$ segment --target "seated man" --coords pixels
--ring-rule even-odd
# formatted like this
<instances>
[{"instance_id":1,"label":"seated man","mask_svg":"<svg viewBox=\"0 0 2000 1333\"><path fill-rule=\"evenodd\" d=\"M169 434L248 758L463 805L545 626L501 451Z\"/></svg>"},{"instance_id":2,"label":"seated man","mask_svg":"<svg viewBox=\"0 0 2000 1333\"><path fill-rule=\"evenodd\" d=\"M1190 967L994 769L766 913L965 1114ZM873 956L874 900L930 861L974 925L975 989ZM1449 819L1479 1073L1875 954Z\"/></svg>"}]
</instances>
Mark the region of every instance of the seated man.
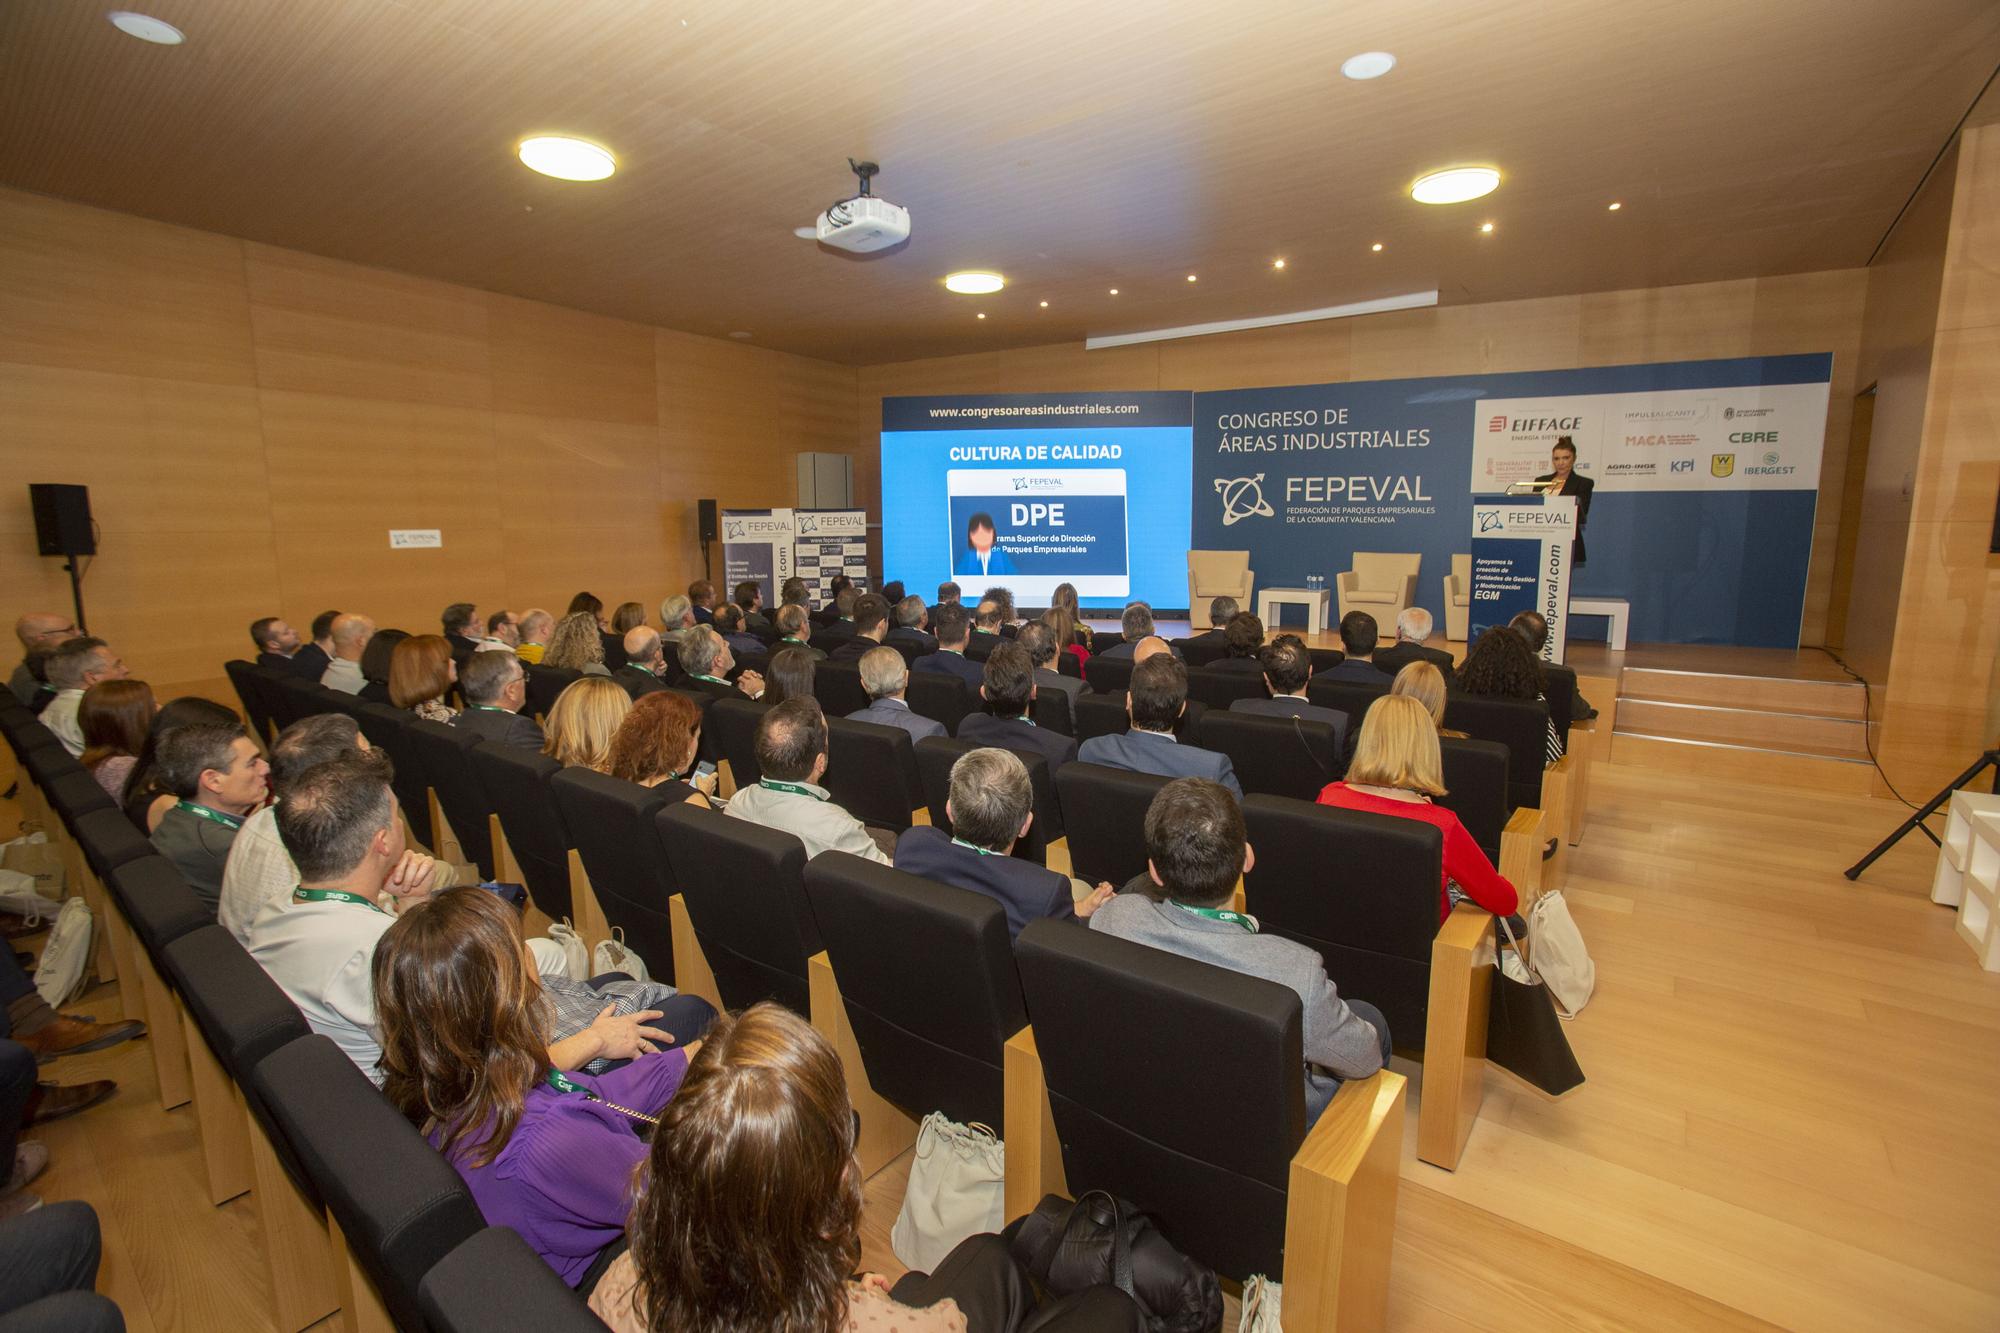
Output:
<instances>
[{"instance_id":1,"label":"seated man","mask_svg":"<svg viewBox=\"0 0 2000 1333\"><path fill-rule=\"evenodd\" d=\"M15 632L23 650L23 659L9 677L9 689L20 704L33 707L44 692L46 655L61 643L78 636L80 632L70 618L48 613L30 613L17 618Z\"/></svg>"},{"instance_id":2,"label":"seated man","mask_svg":"<svg viewBox=\"0 0 2000 1333\"><path fill-rule=\"evenodd\" d=\"M240 725L199 724L170 730L158 746L156 762L159 780L178 801L166 811L150 838L156 850L173 862L187 883L212 914L217 910L231 846L246 817L267 797L269 764Z\"/></svg>"},{"instance_id":3,"label":"seated man","mask_svg":"<svg viewBox=\"0 0 2000 1333\"><path fill-rule=\"evenodd\" d=\"M1345 655L1344 661L1319 672L1322 679L1362 684L1383 685L1388 679L1371 659L1377 642L1377 624L1371 614L1353 610L1343 617L1338 627Z\"/></svg>"},{"instance_id":4,"label":"seated man","mask_svg":"<svg viewBox=\"0 0 2000 1333\"><path fill-rule=\"evenodd\" d=\"M462 670L465 662L480 646L479 627L481 623L476 605L472 603L455 603L446 607L441 615L442 634L448 645L455 666Z\"/></svg>"},{"instance_id":5,"label":"seated man","mask_svg":"<svg viewBox=\"0 0 2000 1333\"><path fill-rule=\"evenodd\" d=\"M982 599L976 606L972 614L972 627L965 653L973 661L983 661L987 655L1003 638L1000 632L1005 622L1002 604L993 599Z\"/></svg>"},{"instance_id":6,"label":"seated man","mask_svg":"<svg viewBox=\"0 0 2000 1333\"><path fill-rule=\"evenodd\" d=\"M746 670L740 673L734 685L725 676L736 664L728 646L711 626L697 625L683 631L678 650L680 665L689 678L687 687L720 698L760 698L764 690L764 680L758 672Z\"/></svg>"},{"instance_id":7,"label":"seated man","mask_svg":"<svg viewBox=\"0 0 2000 1333\"><path fill-rule=\"evenodd\" d=\"M622 644L627 661L611 675L635 701L644 695L668 688L660 681L666 665L661 637L657 631L642 625L626 632Z\"/></svg>"},{"instance_id":8,"label":"seated man","mask_svg":"<svg viewBox=\"0 0 2000 1333\"><path fill-rule=\"evenodd\" d=\"M1528 610L1516 614L1507 626L1526 642L1532 654L1540 661L1549 631L1548 622L1539 612ZM1572 721L1587 721L1597 716L1597 710L1581 695L1580 684L1572 689L1571 715ZM1451 669L1442 667L1448 685L1452 678Z\"/></svg>"},{"instance_id":9,"label":"seated man","mask_svg":"<svg viewBox=\"0 0 2000 1333\"><path fill-rule=\"evenodd\" d=\"M1429 661L1436 665L1448 684L1456 667L1449 651L1425 646L1434 625L1432 614L1422 607L1412 606L1400 611L1396 623L1396 643L1373 653L1372 660L1377 669L1392 678L1413 661Z\"/></svg>"},{"instance_id":10,"label":"seated man","mask_svg":"<svg viewBox=\"0 0 2000 1333\"><path fill-rule=\"evenodd\" d=\"M48 685L54 689L53 697L40 714L40 720L60 741L74 759L85 750L78 713L84 694L93 685L101 681L128 678L128 668L101 638L80 636L64 641L48 654L45 661Z\"/></svg>"},{"instance_id":11,"label":"seated man","mask_svg":"<svg viewBox=\"0 0 2000 1333\"><path fill-rule=\"evenodd\" d=\"M1068 735L1039 729L1032 720L1032 709L1037 690L1030 655L1019 643L1001 642L986 659L980 693L984 711L964 717L959 726L958 738L981 744L1041 755L1046 759L1051 777L1064 764L1077 757L1077 741Z\"/></svg>"},{"instance_id":12,"label":"seated man","mask_svg":"<svg viewBox=\"0 0 2000 1333\"><path fill-rule=\"evenodd\" d=\"M766 646L763 640L747 631L743 612L734 602L728 602L717 608L714 613L712 627L720 634L735 653L764 653Z\"/></svg>"},{"instance_id":13,"label":"seated man","mask_svg":"<svg viewBox=\"0 0 2000 1333\"><path fill-rule=\"evenodd\" d=\"M1190 777L1170 783L1154 797L1145 820L1149 878L1164 892L1164 901L1134 891L1119 895L1092 915L1090 928L1291 987L1302 1000L1307 1124L1322 1115L1343 1079L1371 1076L1386 1064L1392 1048L1386 1020L1372 1004L1340 998L1318 953L1294 941L1261 933L1255 918L1229 910L1238 878L1255 864L1241 812L1220 786Z\"/></svg>"},{"instance_id":14,"label":"seated man","mask_svg":"<svg viewBox=\"0 0 2000 1333\"><path fill-rule=\"evenodd\" d=\"M810 643L807 636L809 625L807 609L803 604L787 602L779 608L775 615L774 624L780 637L770 650L775 654L779 650L793 648L806 652L816 660L824 658L826 653Z\"/></svg>"},{"instance_id":15,"label":"seated man","mask_svg":"<svg viewBox=\"0 0 2000 1333\"><path fill-rule=\"evenodd\" d=\"M808 859L828 849L847 852L884 865L890 860L868 828L837 804L820 784L828 763L828 730L820 705L808 698L793 698L771 707L759 722L754 749L762 777L756 786L739 789L724 809L728 815L795 835L805 846Z\"/></svg>"},{"instance_id":16,"label":"seated man","mask_svg":"<svg viewBox=\"0 0 2000 1333\"><path fill-rule=\"evenodd\" d=\"M1312 672L1312 659L1302 640L1295 635L1284 634L1263 647L1259 659L1270 698L1235 699L1228 711L1271 716L1288 716L1330 724L1334 729L1337 753L1344 753L1349 716L1343 711L1307 702L1306 691Z\"/></svg>"},{"instance_id":17,"label":"seated man","mask_svg":"<svg viewBox=\"0 0 2000 1333\"><path fill-rule=\"evenodd\" d=\"M704 578L691 583L687 590L690 611L696 624L712 624L714 617L715 590L712 583Z\"/></svg>"},{"instance_id":18,"label":"seated man","mask_svg":"<svg viewBox=\"0 0 2000 1333\"><path fill-rule=\"evenodd\" d=\"M521 638L518 618L509 610L501 609L493 612L487 618L485 635L477 642L476 651L517 653Z\"/></svg>"},{"instance_id":19,"label":"seated man","mask_svg":"<svg viewBox=\"0 0 2000 1333\"><path fill-rule=\"evenodd\" d=\"M964 656L971 628L969 618L963 606L956 603L945 603L936 608L933 617L933 625L938 643L938 651L918 658L911 668L916 671L936 672L955 677L970 687L977 688L984 680L983 668Z\"/></svg>"},{"instance_id":20,"label":"seated man","mask_svg":"<svg viewBox=\"0 0 2000 1333\"><path fill-rule=\"evenodd\" d=\"M540 664L554 630L556 618L543 608L532 608L523 612L519 620L519 643L515 650L517 656L524 662L530 664Z\"/></svg>"},{"instance_id":21,"label":"seated man","mask_svg":"<svg viewBox=\"0 0 2000 1333\"><path fill-rule=\"evenodd\" d=\"M301 647L300 635L280 617L262 617L250 625L249 634L257 649L256 665L286 672L291 672L293 659Z\"/></svg>"},{"instance_id":22,"label":"seated man","mask_svg":"<svg viewBox=\"0 0 2000 1333\"><path fill-rule=\"evenodd\" d=\"M813 637L823 648L830 649L844 639L853 637L857 631L854 621L855 610L862 595L850 585L841 588L831 604L832 616L822 621L821 626Z\"/></svg>"},{"instance_id":23,"label":"seated man","mask_svg":"<svg viewBox=\"0 0 2000 1333\"><path fill-rule=\"evenodd\" d=\"M856 661L874 648L882 645L888 633L888 606L881 597L868 592L855 599L852 614L853 633L835 646L829 656L830 661Z\"/></svg>"},{"instance_id":24,"label":"seated man","mask_svg":"<svg viewBox=\"0 0 2000 1333\"><path fill-rule=\"evenodd\" d=\"M1033 679L1038 691L1054 689L1069 695L1073 710L1075 701L1087 687L1082 679L1061 674L1056 666L1059 649L1052 630L1042 622L1031 622L1021 628L1016 637L1016 643L1026 650L1034 666Z\"/></svg>"},{"instance_id":25,"label":"seated man","mask_svg":"<svg viewBox=\"0 0 2000 1333\"><path fill-rule=\"evenodd\" d=\"M920 596L910 595L892 604L894 625L890 630L885 641L890 644L907 643L914 645L919 655L935 651L937 646L936 638L926 631L930 619L928 611Z\"/></svg>"},{"instance_id":26,"label":"seated man","mask_svg":"<svg viewBox=\"0 0 2000 1333\"><path fill-rule=\"evenodd\" d=\"M1156 635L1151 609L1145 602L1135 601L1127 604L1121 615L1121 630L1122 642L1106 650L1102 655L1108 659L1133 657L1140 641ZM1177 650L1173 655L1180 656Z\"/></svg>"},{"instance_id":27,"label":"seated man","mask_svg":"<svg viewBox=\"0 0 2000 1333\"><path fill-rule=\"evenodd\" d=\"M770 619L764 614L761 584L755 580L745 580L738 583L734 590L733 602L742 614L744 632L761 637L775 632Z\"/></svg>"},{"instance_id":28,"label":"seated man","mask_svg":"<svg viewBox=\"0 0 2000 1333\"><path fill-rule=\"evenodd\" d=\"M326 674L327 664L333 661L333 622L340 619L340 611L323 611L312 618L312 641L301 645L297 652L292 654L292 674L303 680L308 680L318 685L320 677Z\"/></svg>"},{"instance_id":29,"label":"seated man","mask_svg":"<svg viewBox=\"0 0 2000 1333\"><path fill-rule=\"evenodd\" d=\"M903 698L908 682L908 668L899 652L885 646L876 646L861 657L859 667L861 684L871 700L869 706L848 714L848 720L901 728L910 734L913 742L929 737L942 737L948 734L942 723L913 712Z\"/></svg>"},{"instance_id":30,"label":"seated man","mask_svg":"<svg viewBox=\"0 0 2000 1333\"><path fill-rule=\"evenodd\" d=\"M368 617L356 614L342 614L334 620L331 630L333 656L319 682L327 688L358 696L367 688L368 682L361 668L361 660L375 632L375 624Z\"/></svg>"},{"instance_id":31,"label":"seated man","mask_svg":"<svg viewBox=\"0 0 2000 1333\"><path fill-rule=\"evenodd\" d=\"M1225 630L1228 623L1240 610L1238 602L1233 597L1222 596L1212 599L1209 609L1209 629L1202 634L1193 636L1187 641L1190 648L1199 645L1210 650L1211 654L1227 649Z\"/></svg>"},{"instance_id":32,"label":"seated man","mask_svg":"<svg viewBox=\"0 0 2000 1333\"><path fill-rule=\"evenodd\" d=\"M960 585L954 581L946 581L938 585L936 601L931 608L931 614L934 620L937 608L944 605L959 605L962 601L962 590Z\"/></svg>"},{"instance_id":33,"label":"seated man","mask_svg":"<svg viewBox=\"0 0 2000 1333\"><path fill-rule=\"evenodd\" d=\"M1113 887L1106 882L1093 890L1063 874L1009 854L1017 841L1025 836L1033 820L1031 779L1019 757L1002 748L984 748L962 755L952 766L947 809L953 833L925 825L913 826L897 839L895 868L996 899L1005 909L1011 939L1032 920L1088 918L1113 896Z\"/></svg>"},{"instance_id":34,"label":"seated man","mask_svg":"<svg viewBox=\"0 0 2000 1333\"><path fill-rule=\"evenodd\" d=\"M1220 783L1240 800L1243 794L1228 756L1177 741L1172 729L1186 707L1187 668L1168 653L1160 650L1134 666L1126 703L1131 728L1127 733L1096 736L1082 744L1076 757L1084 762L1169 777L1201 777Z\"/></svg>"},{"instance_id":35,"label":"seated man","mask_svg":"<svg viewBox=\"0 0 2000 1333\"><path fill-rule=\"evenodd\" d=\"M676 594L665 598L660 602L659 612L662 626L661 637L669 651L676 651L682 634L697 623L694 617L689 599L683 594Z\"/></svg>"},{"instance_id":36,"label":"seated man","mask_svg":"<svg viewBox=\"0 0 2000 1333\"><path fill-rule=\"evenodd\" d=\"M1225 656L1211 662L1208 669L1261 674L1262 666L1258 654L1264 642L1265 634L1264 626L1257 617L1248 613L1238 612L1230 617L1224 627Z\"/></svg>"},{"instance_id":37,"label":"seated man","mask_svg":"<svg viewBox=\"0 0 2000 1333\"><path fill-rule=\"evenodd\" d=\"M843 613L840 607L840 593L852 591L852 581L846 574L834 574L828 582L828 600L819 610L811 614L811 618L815 623L826 625L839 618Z\"/></svg>"},{"instance_id":38,"label":"seated man","mask_svg":"<svg viewBox=\"0 0 2000 1333\"><path fill-rule=\"evenodd\" d=\"M535 718L521 714L527 698L526 671L520 660L510 654L475 654L461 674L459 684L467 705L450 723L491 743L541 751L546 740Z\"/></svg>"}]
</instances>

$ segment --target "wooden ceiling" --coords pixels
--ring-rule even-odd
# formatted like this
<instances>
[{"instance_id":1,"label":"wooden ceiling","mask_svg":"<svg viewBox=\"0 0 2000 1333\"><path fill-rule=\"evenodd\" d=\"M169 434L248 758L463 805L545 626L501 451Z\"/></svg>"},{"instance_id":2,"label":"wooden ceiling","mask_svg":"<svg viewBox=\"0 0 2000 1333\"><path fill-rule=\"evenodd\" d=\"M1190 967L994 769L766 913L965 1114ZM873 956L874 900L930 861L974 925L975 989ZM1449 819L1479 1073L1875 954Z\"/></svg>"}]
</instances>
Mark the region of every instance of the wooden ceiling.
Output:
<instances>
[{"instance_id":1,"label":"wooden ceiling","mask_svg":"<svg viewBox=\"0 0 2000 1333\"><path fill-rule=\"evenodd\" d=\"M1862 265L2000 59L2000 5L1988 0L1357 0L987 0L972 2L749 0L132 0L188 33L183 47L153 47L115 31L96 0L19 0L0 9L0 182L176 223L703 334L751 333L758 344L859 365L1290 311L1434 287L1449 304ZM916 234L901 251L857 260L793 237L792 230L850 191L849 155L881 162L878 192L910 208ZM576 133L614 148L621 170L602 184L557 183L522 168L512 146L532 132ZM1439 209L1410 202L1407 185L1421 171L1465 160L1500 165L1506 180L1487 200ZM998 268L1011 283L983 299L946 294L938 280L958 267ZM1393 51L1400 65L1370 84L1341 78L1341 60L1369 48Z\"/></svg>"}]
</instances>

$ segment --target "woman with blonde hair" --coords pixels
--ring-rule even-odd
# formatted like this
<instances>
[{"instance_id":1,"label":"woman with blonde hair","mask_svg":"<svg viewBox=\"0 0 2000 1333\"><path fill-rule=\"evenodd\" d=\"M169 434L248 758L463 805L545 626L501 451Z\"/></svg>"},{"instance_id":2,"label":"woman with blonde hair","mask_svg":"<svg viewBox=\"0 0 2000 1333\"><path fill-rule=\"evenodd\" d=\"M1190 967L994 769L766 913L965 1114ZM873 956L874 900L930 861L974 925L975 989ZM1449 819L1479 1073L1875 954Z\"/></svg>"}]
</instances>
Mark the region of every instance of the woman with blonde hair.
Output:
<instances>
[{"instance_id":1,"label":"woman with blonde hair","mask_svg":"<svg viewBox=\"0 0 2000 1333\"><path fill-rule=\"evenodd\" d=\"M449 724L457 712L444 703L444 696L458 677L449 644L442 636L425 634L406 638L395 644L389 667L388 690L392 706L410 711L420 719Z\"/></svg>"},{"instance_id":2,"label":"woman with blonde hair","mask_svg":"<svg viewBox=\"0 0 2000 1333\"><path fill-rule=\"evenodd\" d=\"M1345 780L1327 785L1317 798L1320 804L1423 821L1438 827L1443 835L1443 868L1439 920L1446 918L1457 901L1468 899L1497 916L1511 916L1520 908L1517 890L1495 868L1453 812L1432 802L1435 797L1445 795L1437 730L1425 705L1409 694L1391 694L1375 700L1368 709Z\"/></svg>"},{"instance_id":3,"label":"woman with blonde hair","mask_svg":"<svg viewBox=\"0 0 2000 1333\"><path fill-rule=\"evenodd\" d=\"M614 612L610 624L610 631L621 638L632 629L646 625L646 608L638 601L628 601L619 605Z\"/></svg>"},{"instance_id":4,"label":"woman with blonde hair","mask_svg":"<svg viewBox=\"0 0 2000 1333\"><path fill-rule=\"evenodd\" d=\"M1418 660L1404 667L1394 676L1390 694L1415 698L1429 713L1440 737L1465 738L1468 733L1445 728L1443 723L1447 698L1447 689L1442 672L1431 662Z\"/></svg>"},{"instance_id":5,"label":"woman with blonde hair","mask_svg":"<svg viewBox=\"0 0 2000 1333\"><path fill-rule=\"evenodd\" d=\"M543 654L541 665L580 672L587 675L610 675L605 663L603 640L596 617L588 612L574 612L564 617L557 625Z\"/></svg>"},{"instance_id":6,"label":"woman with blonde hair","mask_svg":"<svg viewBox=\"0 0 2000 1333\"><path fill-rule=\"evenodd\" d=\"M611 741L632 706L632 699L622 686L607 677L586 676L571 683L558 696L546 717L544 753L567 766L580 766L599 772L608 772Z\"/></svg>"},{"instance_id":7,"label":"woman with blonde hair","mask_svg":"<svg viewBox=\"0 0 2000 1333\"><path fill-rule=\"evenodd\" d=\"M607 774L645 787L662 789L670 799L707 806L717 784L714 772L698 776L694 771L700 740L702 712L683 692L663 689L638 698L619 725L608 748Z\"/></svg>"}]
</instances>

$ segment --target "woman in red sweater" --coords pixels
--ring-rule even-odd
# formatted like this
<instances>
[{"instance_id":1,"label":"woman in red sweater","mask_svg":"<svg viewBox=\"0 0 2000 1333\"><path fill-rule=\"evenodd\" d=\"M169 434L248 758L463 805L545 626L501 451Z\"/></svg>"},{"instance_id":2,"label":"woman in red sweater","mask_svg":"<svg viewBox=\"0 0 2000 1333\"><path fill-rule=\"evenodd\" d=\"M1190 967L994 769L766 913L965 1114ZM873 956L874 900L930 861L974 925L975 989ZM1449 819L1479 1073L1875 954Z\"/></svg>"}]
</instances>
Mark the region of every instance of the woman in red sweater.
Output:
<instances>
[{"instance_id":1,"label":"woman in red sweater","mask_svg":"<svg viewBox=\"0 0 2000 1333\"><path fill-rule=\"evenodd\" d=\"M1443 834L1443 878L1440 901L1440 921L1448 916L1456 900L1468 899L1497 916L1513 916L1520 906L1516 888L1498 872L1453 812L1432 803L1433 797L1445 794L1437 733L1428 711L1415 697L1388 694L1369 706L1345 780L1327 785L1317 798L1321 804L1424 821L1439 827Z\"/></svg>"}]
</instances>

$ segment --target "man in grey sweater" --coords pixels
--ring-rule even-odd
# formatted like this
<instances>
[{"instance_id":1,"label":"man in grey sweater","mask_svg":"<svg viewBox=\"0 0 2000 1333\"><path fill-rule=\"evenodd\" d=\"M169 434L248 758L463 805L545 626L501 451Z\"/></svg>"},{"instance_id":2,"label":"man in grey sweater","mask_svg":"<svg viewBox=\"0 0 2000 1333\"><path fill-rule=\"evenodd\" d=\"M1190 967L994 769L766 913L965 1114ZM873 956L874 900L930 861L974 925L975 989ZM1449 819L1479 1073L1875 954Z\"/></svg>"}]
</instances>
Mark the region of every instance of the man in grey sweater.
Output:
<instances>
[{"instance_id":1,"label":"man in grey sweater","mask_svg":"<svg viewBox=\"0 0 2000 1333\"><path fill-rule=\"evenodd\" d=\"M1149 878L1163 891L1164 901L1136 892L1124 892L1099 908L1089 921L1090 928L1291 987L1302 1000L1306 1111L1309 1125L1325 1110L1342 1080L1370 1076L1386 1064L1392 1047L1386 1019L1372 1004L1343 1000L1326 974L1321 955L1299 943L1260 932L1255 918L1229 910L1237 878L1255 863L1240 808L1226 788L1205 779L1181 778L1162 788L1149 807L1145 822Z\"/></svg>"}]
</instances>

